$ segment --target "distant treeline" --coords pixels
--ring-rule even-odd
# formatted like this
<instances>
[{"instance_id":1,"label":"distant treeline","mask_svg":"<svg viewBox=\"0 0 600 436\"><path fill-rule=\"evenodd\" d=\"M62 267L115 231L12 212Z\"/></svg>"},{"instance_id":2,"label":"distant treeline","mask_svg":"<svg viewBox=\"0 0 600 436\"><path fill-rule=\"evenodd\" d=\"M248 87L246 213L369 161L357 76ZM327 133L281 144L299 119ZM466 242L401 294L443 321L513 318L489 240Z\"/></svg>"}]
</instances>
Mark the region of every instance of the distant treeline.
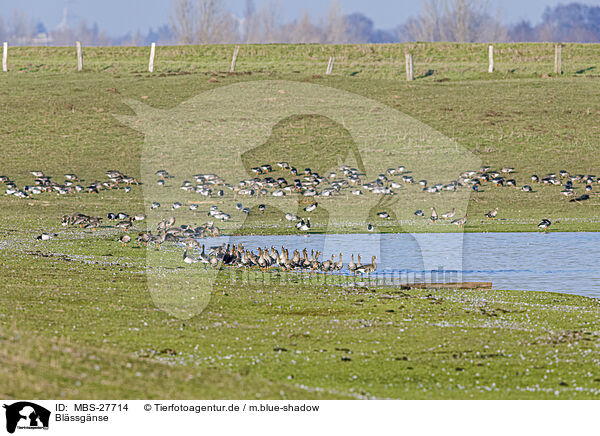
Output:
<instances>
[{"instance_id":1,"label":"distant treeline","mask_svg":"<svg viewBox=\"0 0 600 436\"><path fill-rule=\"evenodd\" d=\"M89 24L84 19L74 24L68 20L66 10L63 20L56 28L50 29L42 22L35 23L24 12L16 10L6 17L0 16L0 40L9 41L11 45L70 45L79 40L86 45L146 45L152 42L164 44L270 43L382 43L424 41L487 42L538 42L545 41L568 42L600 42L600 6L590 6L578 3L562 4L546 8L538 24L527 21L507 25L503 23L501 10L491 11L488 3L482 0L422 0L421 14L410 18L393 29L377 29L370 18L361 13L343 14L337 0L331 2L328 10L322 17L313 18L307 10L294 20L285 21L280 7L275 3L256 9L253 0L247 0L242 18L237 17L226 8L225 0L172 0L169 22L144 34L137 32L115 37L110 36L96 24Z\"/></svg>"}]
</instances>

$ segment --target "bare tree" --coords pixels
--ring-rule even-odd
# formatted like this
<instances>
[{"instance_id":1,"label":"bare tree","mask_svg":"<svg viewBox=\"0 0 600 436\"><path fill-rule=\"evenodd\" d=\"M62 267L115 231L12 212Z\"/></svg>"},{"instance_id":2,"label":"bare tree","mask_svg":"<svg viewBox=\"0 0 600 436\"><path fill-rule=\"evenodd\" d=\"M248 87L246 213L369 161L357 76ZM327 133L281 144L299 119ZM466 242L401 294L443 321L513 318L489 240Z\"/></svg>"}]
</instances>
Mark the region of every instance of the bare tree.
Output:
<instances>
[{"instance_id":1,"label":"bare tree","mask_svg":"<svg viewBox=\"0 0 600 436\"><path fill-rule=\"evenodd\" d=\"M422 0L423 11L420 16L407 22L403 28L409 39L420 41L446 41L467 42L500 41L506 40L507 36L506 30L499 20L500 10L496 13L496 17L492 17L488 1L472 0Z\"/></svg>"},{"instance_id":2,"label":"bare tree","mask_svg":"<svg viewBox=\"0 0 600 436\"><path fill-rule=\"evenodd\" d=\"M246 0L245 5L243 21L243 41L247 43L253 38L252 32L256 31L255 14L256 10L253 0Z\"/></svg>"},{"instance_id":3,"label":"bare tree","mask_svg":"<svg viewBox=\"0 0 600 436\"><path fill-rule=\"evenodd\" d=\"M324 34L322 42L332 44L330 43L335 43L339 44L348 42L349 38L349 34L345 18L343 17L341 6L338 0L333 0L330 5L326 18L322 26Z\"/></svg>"},{"instance_id":4,"label":"bare tree","mask_svg":"<svg viewBox=\"0 0 600 436\"><path fill-rule=\"evenodd\" d=\"M238 24L233 16L225 9L223 0L174 0L171 18L171 24L174 33L179 43L184 44L209 44L234 42L239 39L237 34Z\"/></svg>"},{"instance_id":5,"label":"bare tree","mask_svg":"<svg viewBox=\"0 0 600 436\"><path fill-rule=\"evenodd\" d=\"M290 41L296 43L317 43L322 41L323 37L323 33L319 27L312 22L310 14L308 10L304 10L297 21L289 25L289 29L287 32L290 37Z\"/></svg>"},{"instance_id":6,"label":"bare tree","mask_svg":"<svg viewBox=\"0 0 600 436\"><path fill-rule=\"evenodd\" d=\"M422 0L422 12L420 16L416 18L409 19L404 28L410 39L417 41L438 41L442 40L442 9L440 0Z\"/></svg>"},{"instance_id":7,"label":"bare tree","mask_svg":"<svg viewBox=\"0 0 600 436\"><path fill-rule=\"evenodd\" d=\"M173 0L172 7L172 12L170 17L171 25L177 41L181 44L191 44L194 40L194 17L195 13L193 0Z\"/></svg>"}]
</instances>

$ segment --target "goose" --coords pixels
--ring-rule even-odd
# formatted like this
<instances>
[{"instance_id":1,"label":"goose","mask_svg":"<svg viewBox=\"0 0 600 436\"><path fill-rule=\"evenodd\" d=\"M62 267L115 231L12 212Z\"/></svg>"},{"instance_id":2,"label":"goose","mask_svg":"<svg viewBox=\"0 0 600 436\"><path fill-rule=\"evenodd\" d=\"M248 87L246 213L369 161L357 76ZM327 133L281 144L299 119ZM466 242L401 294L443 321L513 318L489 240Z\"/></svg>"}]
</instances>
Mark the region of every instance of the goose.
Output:
<instances>
[{"instance_id":1,"label":"goose","mask_svg":"<svg viewBox=\"0 0 600 436\"><path fill-rule=\"evenodd\" d=\"M309 231L311 227L310 218L310 217L305 220L307 221L302 220L297 223L296 226L298 230L303 231Z\"/></svg>"},{"instance_id":2,"label":"goose","mask_svg":"<svg viewBox=\"0 0 600 436\"><path fill-rule=\"evenodd\" d=\"M151 209L156 209L161 207L159 206L161 206L159 202L153 202L151 205Z\"/></svg>"},{"instance_id":3,"label":"goose","mask_svg":"<svg viewBox=\"0 0 600 436\"><path fill-rule=\"evenodd\" d=\"M419 209L414 212L414 215L421 217L425 216L423 211Z\"/></svg>"},{"instance_id":4,"label":"goose","mask_svg":"<svg viewBox=\"0 0 600 436\"><path fill-rule=\"evenodd\" d=\"M286 213L285 215L285 219L289 221L298 221L300 218L294 214L290 213Z\"/></svg>"},{"instance_id":5,"label":"goose","mask_svg":"<svg viewBox=\"0 0 600 436\"><path fill-rule=\"evenodd\" d=\"M448 219L452 219L455 215L455 208L452 208L452 210L441 215L442 218L448 220Z\"/></svg>"},{"instance_id":6,"label":"goose","mask_svg":"<svg viewBox=\"0 0 600 436\"><path fill-rule=\"evenodd\" d=\"M371 277L370 276L370 273L372 273L376 270L376 266L377 267L375 262L376 256L373 256L370 264L366 264L361 266L356 269L356 272L362 274L360 275L367 274L367 278Z\"/></svg>"},{"instance_id":7,"label":"goose","mask_svg":"<svg viewBox=\"0 0 600 436\"><path fill-rule=\"evenodd\" d=\"M183 255L183 259L185 263L190 264L192 264L198 262L198 259L192 256L188 255L188 250L186 249Z\"/></svg>"},{"instance_id":8,"label":"goose","mask_svg":"<svg viewBox=\"0 0 600 436\"><path fill-rule=\"evenodd\" d=\"M464 214L466 215L462 218L456 219L451 222L451 224L454 224L458 226L458 227L462 227L466 224L467 218L467 214Z\"/></svg>"},{"instance_id":9,"label":"goose","mask_svg":"<svg viewBox=\"0 0 600 436\"><path fill-rule=\"evenodd\" d=\"M131 240L131 236L127 235L129 234L124 234L119 237L119 241L121 242L123 247L127 245Z\"/></svg>"},{"instance_id":10,"label":"goose","mask_svg":"<svg viewBox=\"0 0 600 436\"><path fill-rule=\"evenodd\" d=\"M210 262L209 256L206 255L205 250L205 246L203 245L202 244L201 249L202 249L200 254L198 258L198 261L206 265L207 264L211 263Z\"/></svg>"},{"instance_id":11,"label":"goose","mask_svg":"<svg viewBox=\"0 0 600 436\"><path fill-rule=\"evenodd\" d=\"M367 226L367 231L372 232L375 230L374 224L373 226L371 223L368 223Z\"/></svg>"},{"instance_id":12,"label":"goose","mask_svg":"<svg viewBox=\"0 0 600 436\"><path fill-rule=\"evenodd\" d=\"M486 213L485 215L487 218L488 219L495 219L498 213L498 209L496 206L496 208Z\"/></svg>"},{"instance_id":13,"label":"goose","mask_svg":"<svg viewBox=\"0 0 600 436\"><path fill-rule=\"evenodd\" d=\"M310 264L311 272L313 272L320 269L320 263L318 259L318 257L322 254L318 251L317 251L313 259L311 255L311 260Z\"/></svg>"},{"instance_id":14,"label":"goose","mask_svg":"<svg viewBox=\"0 0 600 436\"><path fill-rule=\"evenodd\" d=\"M191 205L190 203L189 210L193 211L198 210L199 206L198 204L194 203L192 203Z\"/></svg>"},{"instance_id":15,"label":"goose","mask_svg":"<svg viewBox=\"0 0 600 436\"><path fill-rule=\"evenodd\" d=\"M391 217L388 212L382 211L377 213L378 217L382 218L383 219L391 219Z\"/></svg>"},{"instance_id":16,"label":"goose","mask_svg":"<svg viewBox=\"0 0 600 436\"><path fill-rule=\"evenodd\" d=\"M49 240L58 235L56 234L42 233L42 234L36 237L36 239L40 240L45 241Z\"/></svg>"},{"instance_id":17,"label":"goose","mask_svg":"<svg viewBox=\"0 0 600 436\"><path fill-rule=\"evenodd\" d=\"M542 220L538 225L538 229L543 231L546 232L551 225L552 224L550 220L548 219L542 219Z\"/></svg>"},{"instance_id":18,"label":"goose","mask_svg":"<svg viewBox=\"0 0 600 436\"><path fill-rule=\"evenodd\" d=\"M342 270L343 266L342 255L341 251L339 254L339 260L334 265L334 271L338 272Z\"/></svg>"},{"instance_id":19,"label":"goose","mask_svg":"<svg viewBox=\"0 0 600 436\"><path fill-rule=\"evenodd\" d=\"M334 256L332 253L331 260L328 259L321 263L320 268L323 273L327 273L331 271L331 270L334 266L334 259L333 261Z\"/></svg>"},{"instance_id":20,"label":"goose","mask_svg":"<svg viewBox=\"0 0 600 436\"><path fill-rule=\"evenodd\" d=\"M437 221L438 217L436 210L433 207L431 208L432 212L430 217L430 221L433 222Z\"/></svg>"},{"instance_id":21,"label":"goose","mask_svg":"<svg viewBox=\"0 0 600 436\"><path fill-rule=\"evenodd\" d=\"M318 202L315 202L310 205L304 208L304 211L309 212L311 212L315 210L318 206Z\"/></svg>"},{"instance_id":22,"label":"goose","mask_svg":"<svg viewBox=\"0 0 600 436\"><path fill-rule=\"evenodd\" d=\"M164 179L165 178L169 178L171 177L167 171L163 169L156 171L155 175Z\"/></svg>"},{"instance_id":23,"label":"goose","mask_svg":"<svg viewBox=\"0 0 600 436\"><path fill-rule=\"evenodd\" d=\"M219 264L219 260L216 255L212 254L209 259L209 263L211 267L216 268Z\"/></svg>"},{"instance_id":24,"label":"goose","mask_svg":"<svg viewBox=\"0 0 600 436\"><path fill-rule=\"evenodd\" d=\"M151 235L149 233L141 232L140 232L136 241L138 244L138 246L143 244L147 246L151 239Z\"/></svg>"},{"instance_id":25,"label":"goose","mask_svg":"<svg viewBox=\"0 0 600 436\"><path fill-rule=\"evenodd\" d=\"M351 258L351 260L347 267L350 272L354 274L356 274L355 273L357 266L354 262L354 256L352 253Z\"/></svg>"},{"instance_id":26,"label":"goose","mask_svg":"<svg viewBox=\"0 0 600 436\"><path fill-rule=\"evenodd\" d=\"M150 242L157 244L159 246L166 241L166 234L165 230L160 230L157 235L154 236L150 235Z\"/></svg>"}]
</instances>

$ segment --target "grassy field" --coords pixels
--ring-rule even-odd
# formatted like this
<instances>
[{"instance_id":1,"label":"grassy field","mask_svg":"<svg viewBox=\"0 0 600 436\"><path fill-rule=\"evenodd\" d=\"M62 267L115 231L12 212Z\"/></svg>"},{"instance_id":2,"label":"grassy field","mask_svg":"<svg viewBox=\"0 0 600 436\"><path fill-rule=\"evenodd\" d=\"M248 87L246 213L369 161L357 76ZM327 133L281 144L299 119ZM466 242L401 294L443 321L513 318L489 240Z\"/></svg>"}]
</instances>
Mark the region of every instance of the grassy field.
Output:
<instances>
[{"instance_id":1,"label":"grassy field","mask_svg":"<svg viewBox=\"0 0 600 436\"><path fill-rule=\"evenodd\" d=\"M223 398L588 398L598 394L598 301L559 294L506 291L405 291L381 286L300 281L263 282L261 276L234 279L221 275L204 312L188 320L178 320L157 308L145 285L146 250L119 246L116 229L105 227L96 231L61 228L60 216L75 211L104 217L109 212L145 213L143 188L135 185L129 194L120 189L93 194L41 194L27 199L0 197L0 258L2 262L0 297L1 396L37 398ZM597 139L600 104L597 71L600 48L595 45L568 45L563 48L563 77L543 76L552 71L553 47L549 44L497 45L496 73L487 74L486 45L420 44L413 46L242 46L236 74L227 74L232 46L158 48L155 74L146 73L147 48L85 48L86 71L77 73L73 48L10 48L9 73L0 75L1 150L3 157L0 171L21 186L32 182L31 170L41 170L61 181L62 174L74 172L87 181L105 180L105 171L113 168L141 179L144 135L115 118L134 114L126 98L155 109L170 110L203 92L250 81L282 80L324 86L371 99L407 115L460 144L485 165L498 169L515 166L518 186L530 182L530 176L566 170L571 173L600 175ZM540 218L552 218L552 231L597 231L600 227L596 184L587 201L573 204L560 194L561 187L535 185L532 193L487 185L478 193L469 194L465 211L470 216L465 231L535 231ZM289 145L287 155L303 164L319 165L321 148L350 141L340 124L305 113L301 118L286 118L269 137L270 144ZM196 216L183 208L175 213L180 223L202 224L209 204L216 204L234 217L222 229L256 233L293 233L294 229L281 223L281 213L269 211L244 223L229 194L202 204ZM327 216L316 216L312 231L365 232L363 214L372 204L369 199L344 197L332 200L328 209L344 214L348 219L327 224ZM412 216L412 203L398 219L374 222L379 231L457 231L450 223L432 224ZM416 81L409 83L402 80L405 49L415 53ZM203 271L173 263L172 272L190 280L202 280ZM200 170L227 174L231 161L225 157ZM41 231L57 232L60 236L46 243L34 240ZM334 75L322 77L329 55L336 55ZM499 219L486 221L483 214L498 206ZM421 200L417 187L407 187L403 194ZM167 248L164 255L180 259L181 249ZM176 174L174 189L192 172ZM393 162L382 161L382 172ZM271 165L279 157L266 155Z\"/></svg>"}]
</instances>

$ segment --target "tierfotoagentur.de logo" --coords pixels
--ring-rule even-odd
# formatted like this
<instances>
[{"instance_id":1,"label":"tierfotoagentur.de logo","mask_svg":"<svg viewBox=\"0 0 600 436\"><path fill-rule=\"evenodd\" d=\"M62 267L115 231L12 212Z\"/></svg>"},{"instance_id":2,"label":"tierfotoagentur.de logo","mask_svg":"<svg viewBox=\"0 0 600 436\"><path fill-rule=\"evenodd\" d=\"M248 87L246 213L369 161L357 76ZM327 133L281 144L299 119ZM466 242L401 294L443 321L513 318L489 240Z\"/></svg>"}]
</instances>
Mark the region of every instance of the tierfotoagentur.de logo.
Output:
<instances>
[{"instance_id":1,"label":"tierfotoagentur.de logo","mask_svg":"<svg viewBox=\"0 0 600 436\"><path fill-rule=\"evenodd\" d=\"M6 419L6 430L10 433L14 433L16 429L48 429L51 412L45 408L35 403L25 401L21 401L10 405L4 404Z\"/></svg>"}]
</instances>

